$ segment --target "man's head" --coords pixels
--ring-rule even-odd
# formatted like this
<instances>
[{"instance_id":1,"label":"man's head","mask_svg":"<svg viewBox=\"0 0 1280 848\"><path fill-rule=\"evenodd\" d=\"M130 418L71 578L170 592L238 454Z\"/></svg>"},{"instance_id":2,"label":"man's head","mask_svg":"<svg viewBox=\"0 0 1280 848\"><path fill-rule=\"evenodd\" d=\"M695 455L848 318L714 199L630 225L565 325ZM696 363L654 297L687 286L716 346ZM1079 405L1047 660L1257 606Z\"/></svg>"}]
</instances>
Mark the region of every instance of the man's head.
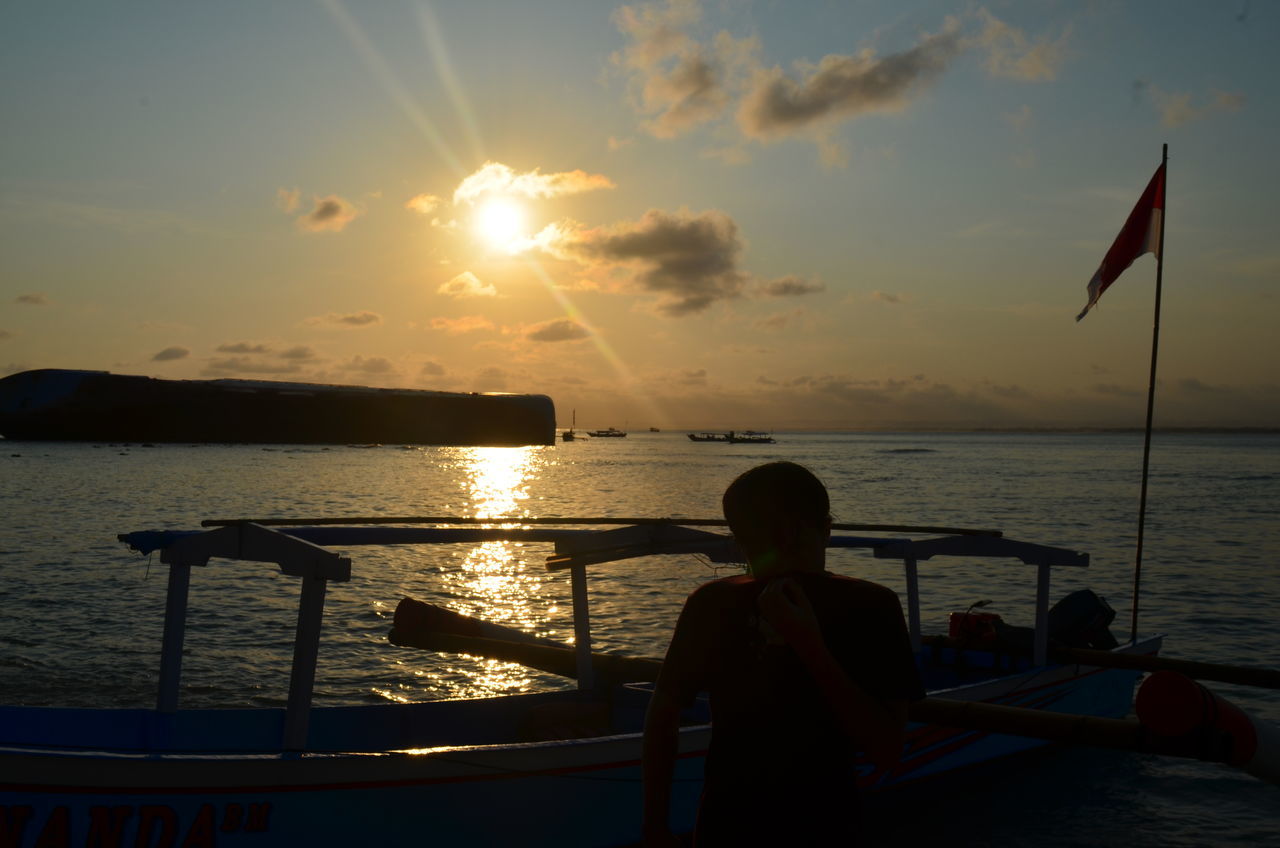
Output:
<instances>
[{"instance_id":1,"label":"man's head","mask_svg":"<svg viewBox=\"0 0 1280 848\"><path fill-rule=\"evenodd\" d=\"M773 462L753 468L742 474L726 489L722 502L725 517L754 574L760 576L794 570L819 570L823 567L826 544L830 529L829 499L825 487L807 468L791 462Z\"/></svg>"}]
</instances>

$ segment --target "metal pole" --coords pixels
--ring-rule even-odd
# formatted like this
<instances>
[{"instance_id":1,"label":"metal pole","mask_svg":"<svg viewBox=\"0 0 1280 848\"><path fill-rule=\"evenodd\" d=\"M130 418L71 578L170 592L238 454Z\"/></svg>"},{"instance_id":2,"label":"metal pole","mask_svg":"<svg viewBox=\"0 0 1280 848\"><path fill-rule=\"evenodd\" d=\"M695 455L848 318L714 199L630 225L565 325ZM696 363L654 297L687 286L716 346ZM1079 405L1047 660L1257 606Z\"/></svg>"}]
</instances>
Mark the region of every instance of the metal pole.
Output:
<instances>
[{"instance_id":1,"label":"metal pole","mask_svg":"<svg viewBox=\"0 0 1280 848\"><path fill-rule=\"evenodd\" d=\"M918 578L918 570L916 557L908 556L903 559L908 599L908 620L910 639L913 651L918 652L921 647L921 617Z\"/></svg>"},{"instance_id":2,"label":"metal pole","mask_svg":"<svg viewBox=\"0 0 1280 848\"><path fill-rule=\"evenodd\" d=\"M1157 269L1149 381L1144 438L1143 458L1134 571L1130 642L1136 643L1139 611L1139 600L1149 469L1149 458L1151 441L1157 366L1162 288L1163 257L1165 240L1164 235L1167 225L1167 143L1162 148L1162 194L1165 201L1161 210L1162 215L1160 244L1157 254Z\"/></svg>"}]
</instances>

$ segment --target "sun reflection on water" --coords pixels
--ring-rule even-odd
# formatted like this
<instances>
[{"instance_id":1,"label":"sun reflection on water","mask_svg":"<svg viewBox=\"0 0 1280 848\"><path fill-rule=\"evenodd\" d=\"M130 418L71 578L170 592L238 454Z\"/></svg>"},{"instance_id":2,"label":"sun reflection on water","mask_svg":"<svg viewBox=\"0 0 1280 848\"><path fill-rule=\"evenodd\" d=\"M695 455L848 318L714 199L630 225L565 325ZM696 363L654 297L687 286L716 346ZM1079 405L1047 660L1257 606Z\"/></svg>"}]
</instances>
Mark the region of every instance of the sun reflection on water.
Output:
<instances>
[{"instance_id":1,"label":"sun reflection on water","mask_svg":"<svg viewBox=\"0 0 1280 848\"><path fill-rule=\"evenodd\" d=\"M457 612L538 635L545 635L556 605L549 593L548 577L540 564L545 551L513 542L495 541L468 546L458 569L444 573L445 590L453 599L449 605ZM538 478L545 461L539 448L477 448L463 451L461 486L468 517L493 518L495 525L519 525L519 516L530 515L522 506L529 497L529 484ZM480 697L529 691L534 681L526 666L495 660L477 658L449 666L447 673L461 676L467 681L456 689L464 697Z\"/></svg>"}]
</instances>

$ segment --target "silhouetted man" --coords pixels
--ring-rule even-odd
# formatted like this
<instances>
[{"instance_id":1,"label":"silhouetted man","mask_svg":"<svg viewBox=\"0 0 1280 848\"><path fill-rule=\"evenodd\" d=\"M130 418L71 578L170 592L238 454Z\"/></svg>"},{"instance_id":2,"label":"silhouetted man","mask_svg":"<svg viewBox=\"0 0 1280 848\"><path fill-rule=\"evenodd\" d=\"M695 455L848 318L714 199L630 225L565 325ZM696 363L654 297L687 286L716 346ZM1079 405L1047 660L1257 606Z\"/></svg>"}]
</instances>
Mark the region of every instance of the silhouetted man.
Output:
<instances>
[{"instance_id":1,"label":"silhouetted man","mask_svg":"<svg viewBox=\"0 0 1280 848\"><path fill-rule=\"evenodd\" d=\"M825 555L831 523L827 490L811 472L795 463L773 462L744 472L723 495L723 512L748 563L749 574L710 581L692 592L682 610L646 717L644 758L644 837L647 845L671 844L669 802L680 711L702 691L709 692L713 730L695 833L697 846L804 845L846 845L856 841L860 830L854 775L855 752L862 751L881 768L891 767L900 757L908 701L923 697L899 601L892 591L873 583L826 572Z\"/></svg>"}]
</instances>

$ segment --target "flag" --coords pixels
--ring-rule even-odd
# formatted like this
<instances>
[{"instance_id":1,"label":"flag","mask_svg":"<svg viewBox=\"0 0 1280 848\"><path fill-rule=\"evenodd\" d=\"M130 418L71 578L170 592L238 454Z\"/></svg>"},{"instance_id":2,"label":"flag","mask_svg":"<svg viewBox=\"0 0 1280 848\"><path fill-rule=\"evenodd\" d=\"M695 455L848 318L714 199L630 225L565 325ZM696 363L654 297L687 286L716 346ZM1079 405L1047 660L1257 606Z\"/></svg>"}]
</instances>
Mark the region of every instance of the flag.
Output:
<instances>
[{"instance_id":1,"label":"flag","mask_svg":"<svg viewBox=\"0 0 1280 848\"><path fill-rule=\"evenodd\" d=\"M1160 253L1163 227L1165 168L1163 163L1155 173L1088 285L1088 303L1075 320L1080 321L1098 301L1101 296L1114 281L1140 256L1148 252Z\"/></svg>"}]
</instances>

